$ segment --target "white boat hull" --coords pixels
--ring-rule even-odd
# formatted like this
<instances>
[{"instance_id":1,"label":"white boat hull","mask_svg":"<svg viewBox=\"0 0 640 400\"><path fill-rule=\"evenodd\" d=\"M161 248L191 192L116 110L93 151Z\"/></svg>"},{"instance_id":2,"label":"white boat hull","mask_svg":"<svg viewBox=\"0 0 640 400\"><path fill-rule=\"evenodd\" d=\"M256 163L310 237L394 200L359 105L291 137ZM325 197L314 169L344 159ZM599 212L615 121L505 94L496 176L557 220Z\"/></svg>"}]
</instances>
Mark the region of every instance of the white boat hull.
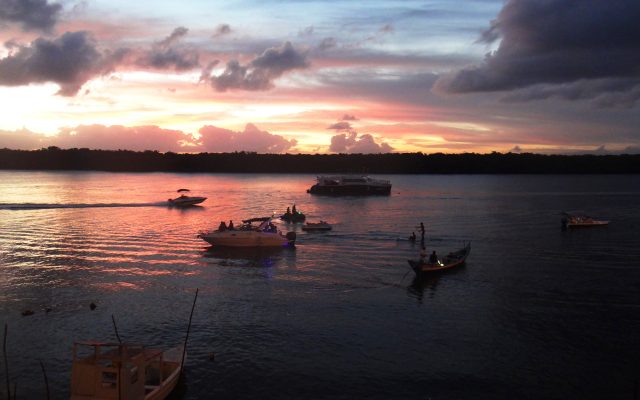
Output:
<instances>
[{"instance_id":1,"label":"white boat hull","mask_svg":"<svg viewBox=\"0 0 640 400\"><path fill-rule=\"evenodd\" d=\"M205 197L178 197L180 198L173 199L169 199L169 203L171 206L184 207L192 206L203 202L208 198Z\"/></svg>"},{"instance_id":2,"label":"white boat hull","mask_svg":"<svg viewBox=\"0 0 640 400\"><path fill-rule=\"evenodd\" d=\"M230 230L232 231L215 231L198 235L199 237L213 246L236 247L272 247L287 246L292 244L292 240L279 233L252 231Z\"/></svg>"}]
</instances>

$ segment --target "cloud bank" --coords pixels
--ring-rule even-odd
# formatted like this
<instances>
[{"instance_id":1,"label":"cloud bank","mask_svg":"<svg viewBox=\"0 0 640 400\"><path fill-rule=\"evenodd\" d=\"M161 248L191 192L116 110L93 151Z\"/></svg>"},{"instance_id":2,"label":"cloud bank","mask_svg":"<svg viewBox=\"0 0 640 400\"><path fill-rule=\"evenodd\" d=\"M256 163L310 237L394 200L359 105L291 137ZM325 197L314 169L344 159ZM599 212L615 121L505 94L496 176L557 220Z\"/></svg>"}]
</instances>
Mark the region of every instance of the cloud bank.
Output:
<instances>
[{"instance_id":1,"label":"cloud bank","mask_svg":"<svg viewBox=\"0 0 640 400\"><path fill-rule=\"evenodd\" d=\"M179 71L189 70L199 66L199 55L197 51L193 49L183 48L179 47L179 42L187 35L188 29L184 27L177 27L169 36L153 45L151 49L138 58L136 64L143 67L148 67L156 69L172 69Z\"/></svg>"},{"instance_id":2,"label":"cloud bank","mask_svg":"<svg viewBox=\"0 0 640 400\"><path fill-rule=\"evenodd\" d=\"M592 98L611 92L624 92L618 88L624 85L637 86L640 82L640 2L633 0L583 0L579 1L553 0L536 1L522 0L508 0L490 27L482 35L480 42L490 43L501 40L497 49L486 56L482 64L465 68L440 79L435 86L437 90L452 93L507 91L540 85L534 93L521 93L520 99L534 99L552 95L568 98L573 98L568 92L580 92L579 98ZM600 84L593 84L591 80L600 80Z\"/></svg>"},{"instance_id":3,"label":"cloud bank","mask_svg":"<svg viewBox=\"0 0 640 400\"><path fill-rule=\"evenodd\" d=\"M157 126L141 126L129 127L116 125L108 126L95 124L64 128L53 136L47 136L26 130L10 131L0 131L0 148L31 150L52 146L63 148L84 148L108 150L115 150L124 149L137 151L154 150L164 152L224 152L251 151L261 153L283 153L294 148L297 144L296 140L288 140L282 136L262 131L252 124L247 124L244 131L237 132L209 125L202 127L199 131L199 139L194 135L177 130L164 129Z\"/></svg>"},{"instance_id":4,"label":"cloud bank","mask_svg":"<svg viewBox=\"0 0 640 400\"><path fill-rule=\"evenodd\" d=\"M15 45L11 54L0 60L0 85L11 86L27 85L33 83L55 82L60 86L59 94L66 96L73 96L79 91L83 84L94 77L109 73L117 62L122 58L124 52L107 53L101 53L97 48L95 41L88 32L82 31L78 32L68 32L53 40L42 38L35 39L29 46Z\"/></svg>"},{"instance_id":5,"label":"cloud bank","mask_svg":"<svg viewBox=\"0 0 640 400\"><path fill-rule=\"evenodd\" d=\"M274 86L273 81L289 71L296 69L301 69L308 68L309 64L306 53L296 50L289 41L282 46L277 48L270 48L265 51L246 65L241 65L239 61L233 60L228 62L224 71L219 76L209 76L210 83L217 91L222 92L233 89L252 91L262 91L271 89Z\"/></svg>"},{"instance_id":6,"label":"cloud bank","mask_svg":"<svg viewBox=\"0 0 640 400\"><path fill-rule=\"evenodd\" d=\"M63 5L56 3L48 3L47 0L0 0L0 27L3 22L17 24L25 31L37 31L50 32L57 22Z\"/></svg>"},{"instance_id":7,"label":"cloud bank","mask_svg":"<svg viewBox=\"0 0 640 400\"><path fill-rule=\"evenodd\" d=\"M293 148L297 143L296 139L288 140L279 135L272 134L266 131L262 131L252 124L247 124L243 132L237 132L213 126L205 126L199 130L201 137L197 148L199 151L214 152L226 152L245 151L263 153L283 153Z\"/></svg>"},{"instance_id":8,"label":"cloud bank","mask_svg":"<svg viewBox=\"0 0 640 400\"><path fill-rule=\"evenodd\" d=\"M330 125L327 129L335 130L341 132L331 137L331 142L329 150L336 153L360 153L364 154L375 153L388 153L393 151L392 147L386 143L376 143L374 137L369 134L358 135L356 131L347 120L355 120L354 116L345 115L342 121Z\"/></svg>"}]
</instances>

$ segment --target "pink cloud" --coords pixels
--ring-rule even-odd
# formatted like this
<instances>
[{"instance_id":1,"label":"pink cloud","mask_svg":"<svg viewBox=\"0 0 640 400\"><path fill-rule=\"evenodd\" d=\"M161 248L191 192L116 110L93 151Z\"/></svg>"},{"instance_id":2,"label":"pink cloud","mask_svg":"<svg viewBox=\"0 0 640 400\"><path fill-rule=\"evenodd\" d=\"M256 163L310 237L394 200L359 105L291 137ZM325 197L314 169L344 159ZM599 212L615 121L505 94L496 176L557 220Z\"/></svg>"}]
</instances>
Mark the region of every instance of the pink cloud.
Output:
<instances>
[{"instance_id":1,"label":"pink cloud","mask_svg":"<svg viewBox=\"0 0 640 400\"><path fill-rule=\"evenodd\" d=\"M43 135L38 134L25 129L12 131L6 131L0 130L0 148L6 148L18 150L32 150L46 147L43 143Z\"/></svg>"},{"instance_id":2,"label":"pink cloud","mask_svg":"<svg viewBox=\"0 0 640 400\"><path fill-rule=\"evenodd\" d=\"M181 152L189 151L189 146L192 142L192 136L181 131L163 129L157 126L140 126L136 127L91 125L82 125L74 128L64 128L57 136L51 137L49 145L53 145L63 148L86 148L112 150L125 149L139 151L149 150Z\"/></svg>"},{"instance_id":3,"label":"pink cloud","mask_svg":"<svg viewBox=\"0 0 640 400\"><path fill-rule=\"evenodd\" d=\"M210 152L225 152L246 151L262 153L283 153L295 147L297 143L296 139L288 140L279 135L272 134L266 131L262 131L252 124L247 124L243 132L237 132L213 126L205 126L199 130L201 136L199 150Z\"/></svg>"}]
</instances>

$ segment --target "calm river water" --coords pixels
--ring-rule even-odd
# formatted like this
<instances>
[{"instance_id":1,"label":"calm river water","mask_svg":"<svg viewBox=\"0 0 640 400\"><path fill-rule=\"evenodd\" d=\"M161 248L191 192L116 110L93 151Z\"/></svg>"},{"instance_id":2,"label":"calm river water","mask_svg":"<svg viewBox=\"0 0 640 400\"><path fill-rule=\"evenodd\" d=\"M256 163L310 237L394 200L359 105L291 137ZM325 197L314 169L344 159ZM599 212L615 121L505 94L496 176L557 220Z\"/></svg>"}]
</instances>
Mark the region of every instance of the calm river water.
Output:
<instances>
[{"instance_id":1,"label":"calm river water","mask_svg":"<svg viewBox=\"0 0 640 400\"><path fill-rule=\"evenodd\" d=\"M45 387L39 361L45 365L54 399L69 398L72 342L82 340L116 341L111 319L114 314L123 340L167 347L179 344L184 338L195 289L200 290L191 331L185 380L175 399L633 399L640 377L640 176L384 176L394 184L391 197L329 198L306 194L315 177L307 175L179 174L119 174L95 172L44 172L0 171L0 323L7 323L10 379L17 384L18 399L45 398ZM228 251L210 248L195 235L224 221L281 213L293 203L312 221L327 220L335 229L329 233L307 234L297 225L279 223L280 228L298 232L297 248L272 251ZM416 282L406 260L417 256L419 247L406 239L422 220L427 228L427 247L442 254L470 240L473 248L464 268ZM561 232L559 211L577 209L612 222L608 227ZM183 186L209 199L200 207L182 210L167 207L165 201ZM2 364L0 393L4 399L5 370ZM35 314L22 317L27 308Z\"/></svg>"}]
</instances>

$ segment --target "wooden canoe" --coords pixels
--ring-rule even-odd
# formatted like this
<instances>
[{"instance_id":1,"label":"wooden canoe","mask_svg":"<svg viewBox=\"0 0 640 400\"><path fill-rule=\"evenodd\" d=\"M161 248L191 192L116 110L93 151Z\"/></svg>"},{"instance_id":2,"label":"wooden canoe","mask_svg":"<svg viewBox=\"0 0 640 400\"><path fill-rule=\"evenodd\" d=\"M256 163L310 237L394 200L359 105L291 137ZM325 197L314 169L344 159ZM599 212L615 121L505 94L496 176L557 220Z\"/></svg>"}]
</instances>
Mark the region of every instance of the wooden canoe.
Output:
<instances>
[{"instance_id":1,"label":"wooden canoe","mask_svg":"<svg viewBox=\"0 0 640 400\"><path fill-rule=\"evenodd\" d=\"M464 264L470 252L470 243L467 243L464 248L450 253L440 259L436 262L431 263L426 260L407 260L412 269L418 274L441 271L457 267Z\"/></svg>"}]
</instances>

